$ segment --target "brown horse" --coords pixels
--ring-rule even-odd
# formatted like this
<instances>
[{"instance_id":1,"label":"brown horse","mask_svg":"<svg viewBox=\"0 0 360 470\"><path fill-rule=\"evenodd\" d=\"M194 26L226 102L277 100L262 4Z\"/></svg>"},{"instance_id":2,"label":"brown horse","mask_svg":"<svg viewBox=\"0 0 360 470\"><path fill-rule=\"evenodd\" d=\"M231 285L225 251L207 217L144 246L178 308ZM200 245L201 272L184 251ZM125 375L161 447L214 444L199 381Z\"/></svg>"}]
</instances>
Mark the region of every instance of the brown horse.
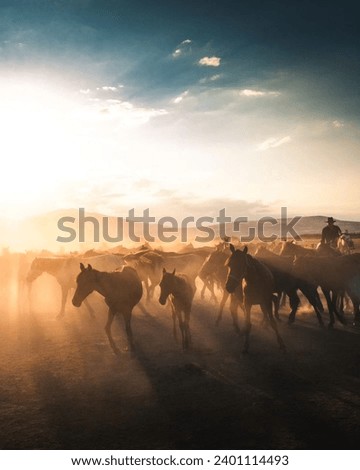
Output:
<instances>
[{"instance_id":1,"label":"brown horse","mask_svg":"<svg viewBox=\"0 0 360 470\"><path fill-rule=\"evenodd\" d=\"M359 320L359 302L360 298L359 294L360 268L360 257L356 254L351 255L345 255L337 257L311 257L307 256L301 257L296 257L294 261L294 271L297 277L306 281L316 287L320 286L323 292L327 302L330 319L329 328L332 328L335 322L335 315L341 323L345 324L345 318L338 308L338 297L346 291L352 301L354 308L355 321Z\"/></svg>"},{"instance_id":2,"label":"brown horse","mask_svg":"<svg viewBox=\"0 0 360 470\"><path fill-rule=\"evenodd\" d=\"M129 254L124 257L125 262L136 270L140 278L143 282L145 286L148 301L153 298L155 287L160 283L162 275L162 270L164 262L162 255L152 250L143 250L133 254Z\"/></svg>"},{"instance_id":3,"label":"brown horse","mask_svg":"<svg viewBox=\"0 0 360 470\"><path fill-rule=\"evenodd\" d=\"M83 261L90 262L96 269L100 269L106 271L112 271L122 267L124 264L123 257L111 254L105 254L86 258L73 256L65 257L38 257L33 260L31 264L26 278L30 291L32 283L43 273L47 273L54 276L61 288L62 295L61 302L60 311L57 318L63 317L65 313L65 308L69 290L76 286L76 277L78 273L78 269L79 263ZM93 310L86 299L85 303L91 316L93 316Z\"/></svg>"},{"instance_id":4,"label":"brown horse","mask_svg":"<svg viewBox=\"0 0 360 470\"><path fill-rule=\"evenodd\" d=\"M273 275L267 266L247 253L247 246L242 250L237 250L231 243L230 249L232 253L228 261L229 272L226 287L229 293L236 292L236 288L241 284L241 291L238 295L242 297L245 313L245 319L246 323L245 330L245 341L243 353L247 353L249 348L249 340L251 328L251 309L253 305L260 305L264 318L268 318L275 333L281 350L285 351L285 345L278 331L276 322L274 318L272 309L273 297L275 290L275 284Z\"/></svg>"},{"instance_id":5,"label":"brown horse","mask_svg":"<svg viewBox=\"0 0 360 470\"><path fill-rule=\"evenodd\" d=\"M216 284L219 287L224 288L226 280L227 275L227 271L226 262L230 254L230 252L224 244L219 244L216 248L214 252L209 255L202 266L198 276L203 283L203 287L200 294L203 300L207 288L211 294L211 299L217 302L217 299L214 290Z\"/></svg>"},{"instance_id":6,"label":"brown horse","mask_svg":"<svg viewBox=\"0 0 360 470\"><path fill-rule=\"evenodd\" d=\"M121 272L103 272L93 269L90 263L86 269L81 262L80 267L81 271L76 280L77 286L72 302L75 307L80 307L82 303L91 292L96 291L104 297L106 303L109 308L108 315L108 320L105 329L111 347L116 355L119 351L114 342L111 333L111 326L116 313L120 313L124 318L128 343L131 350L134 350L133 337L131 327L131 317L134 306L138 304L142 296L143 291L141 280L134 269L126 266Z\"/></svg>"},{"instance_id":7,"label":"brown horse","mask_svg":"<svg viewBox=\"0 0 360 470\"><path fill-rule=\"evenodd\" d=\"M178 322L182 337L182 346L184 350L188 349L191 345L190 318L192 303L195 291L195 284L184 274L175 275L175 268L171 274L164 267L163 272L163 276L160 283L161 293L159 299L159 303L164 306L169 295L172 310L173 322L173 330L175 339L177 338L176 331L176 318Z\"/></svg>"},{"instance_id":8,"label":"brown horse","mask_svg":"<svg viewBox=\"0 0 360 470\"><path fill-rule=\"evenodd\" d=\"M303 293L309 302L313 307L318 320L321 327L324 327L321 314L324 310L318 293L316 287L302 279L297 278L294 273L293 257L285 256L280 256L261 246L256 253L256 258L267 266L273 274L275 282L275 287L277 295L277 300L274 304L275 310L275 317L279 319L278 313L280 305L279 304L282 293L289 297L291 312L289 316L289 324L293 323L295 320L296 313L300 304L300 299L297 292L299 290Z\"/></svg>"}]
</instances>

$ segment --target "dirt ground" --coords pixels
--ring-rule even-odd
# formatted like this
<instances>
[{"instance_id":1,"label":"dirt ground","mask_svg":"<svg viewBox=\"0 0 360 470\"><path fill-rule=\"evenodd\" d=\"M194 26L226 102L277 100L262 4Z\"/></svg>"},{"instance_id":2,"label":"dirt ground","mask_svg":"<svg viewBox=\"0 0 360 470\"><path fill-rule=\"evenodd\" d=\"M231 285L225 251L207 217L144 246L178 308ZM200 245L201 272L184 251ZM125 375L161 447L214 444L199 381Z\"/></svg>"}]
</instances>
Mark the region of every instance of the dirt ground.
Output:
<instances>
[{"instance_id":1,"label":"dirt ground","mask_svg":"<svg viewBox=\"0 0 360 470\"><path fill-rule=\"evenodd\" d=\"M104 331L106 312L102 300L93 293L91 300L97 307L96 319L90 318L85 309L76 309L69 305L64 320L55 320L59 300L56 288L37 281L39 293L46 287L53 308L39 302L32 314L3 304L0 319L1 340L0 345L0 444L2 449L343 449L357 448L360 429L360 332L350 325L344 327L337 323L333 331L319 329L313 312L303 310L293 326L286 325L286 307L279 327L288 350L286 355L280 353L272 330L260 327L261 314L254 308L250 352L246 357L241 354L243 338L235 335L227 308L219 328L214 326L217 307L207 300L203 302L197 297L193 308L192 323L193 349L184 353L172 337L172 323L169 311L155 301L147 305L146 315L136 308L133 319L133 329L136 341L136 355L125 352L116 357L109 346ZM126 345L123 326L120 318L113 328L114 338L119 345Z\"/></svg>"}]
</instances>

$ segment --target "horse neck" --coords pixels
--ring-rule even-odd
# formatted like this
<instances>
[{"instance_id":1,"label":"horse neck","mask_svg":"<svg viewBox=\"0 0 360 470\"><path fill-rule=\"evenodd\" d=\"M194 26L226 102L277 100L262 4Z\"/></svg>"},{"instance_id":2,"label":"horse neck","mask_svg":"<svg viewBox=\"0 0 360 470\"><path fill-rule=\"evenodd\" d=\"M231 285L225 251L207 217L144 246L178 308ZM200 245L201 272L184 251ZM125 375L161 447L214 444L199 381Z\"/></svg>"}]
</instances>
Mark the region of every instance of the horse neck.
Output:
<instances>
[{"instance_id":1,"label":"horse neck","mask_svg":"<svg viewBox=\"0 0 360 470\"><path fill-rule=\"evenodd\" d=\"M45 258L41 259L41 263L38 263L37 271L38 269L41 273L45 272L56 277L57 273L64 263L64 259L58 258L60 259L54 258Z\"/></svg>"},{"instance_id":2,"label":"horse neck","mask_svg":"<svg viewBox=\"0 0 360 470\"><path fill-rule=\"evenodd\" d=\"M94 271L96 272L96 281L95 290L104 297L108 297L110 293L108 284L109 276L110 273L98 271Z\"/></svg>"},{"instance_id":3,"label":"horse neck","mask_svg":"<svg viewBox=\"0 0 360 470\"><path fill-rule=\"evenodd\" d=\"M178 276L174 276L173 282L171 287L170 290L170 294L171 294L177 297L182 296L183 296L184 292L184 285L186 281L182 278Z\"/></svg>"},{"instance_id":4,"label":"horse neck","mask_svg":"<svg viewBox=\"0 0 360 470\"><path fill-rule=\"evenodd\" d=\"M250 255L246 255L247 267L244 277L247 280L256 280L259 276L260 275L259 271L259 267L261 266L260 262L251 256Z\"/></svg>"}]
</instances>

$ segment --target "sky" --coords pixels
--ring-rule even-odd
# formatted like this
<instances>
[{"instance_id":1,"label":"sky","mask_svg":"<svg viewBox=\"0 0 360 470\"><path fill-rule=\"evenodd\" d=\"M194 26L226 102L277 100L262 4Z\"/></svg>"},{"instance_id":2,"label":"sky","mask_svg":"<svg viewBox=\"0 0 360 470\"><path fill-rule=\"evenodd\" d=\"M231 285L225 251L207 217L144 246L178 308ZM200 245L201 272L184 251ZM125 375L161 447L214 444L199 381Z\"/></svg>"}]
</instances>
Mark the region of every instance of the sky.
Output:
<instances>
[{"instance_id":1,"label":"sky","mask_svg":"<svg viewBox=\"0 0 360 470\"><path fill-rule=\"evenodd\" d=\"M84 207L88 211L121 216L133 207L140 213L148 207L156 217L215 216L223 207L231 217L246 216L252 219L265 215L280 216L280 207L287 207L289 215L323 215L360 221L359 199L360 149L360 39L355 2L311 1L177 1L13 0L0 2L0 112L1 136L0 209L2 217L20 218L61 209Z\"/></svg>"}]
</instances>

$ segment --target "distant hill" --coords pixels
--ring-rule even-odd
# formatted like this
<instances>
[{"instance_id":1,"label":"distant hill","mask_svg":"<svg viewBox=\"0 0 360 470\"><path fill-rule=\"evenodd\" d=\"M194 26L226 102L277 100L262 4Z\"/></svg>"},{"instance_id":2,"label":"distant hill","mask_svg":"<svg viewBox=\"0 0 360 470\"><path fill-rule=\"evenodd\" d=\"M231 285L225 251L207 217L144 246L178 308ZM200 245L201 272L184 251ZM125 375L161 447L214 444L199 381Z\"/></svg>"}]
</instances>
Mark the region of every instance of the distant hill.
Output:
<instances>
[{"instance_id":1,"label":"distant hill","mask_svg":"<svg viewBox=\"0 0 360 470\"><path fill-rule=\"evenodd\" d=\"M320 234L323 228L326 224L327 217L323 216L305 216L296 224L296 228L300 235L311 234ZM360 222L353 221L337 220L336 223L341 229L343 231L347 230L351 233L360 233Z\"/></svg>"}]
</instances>

